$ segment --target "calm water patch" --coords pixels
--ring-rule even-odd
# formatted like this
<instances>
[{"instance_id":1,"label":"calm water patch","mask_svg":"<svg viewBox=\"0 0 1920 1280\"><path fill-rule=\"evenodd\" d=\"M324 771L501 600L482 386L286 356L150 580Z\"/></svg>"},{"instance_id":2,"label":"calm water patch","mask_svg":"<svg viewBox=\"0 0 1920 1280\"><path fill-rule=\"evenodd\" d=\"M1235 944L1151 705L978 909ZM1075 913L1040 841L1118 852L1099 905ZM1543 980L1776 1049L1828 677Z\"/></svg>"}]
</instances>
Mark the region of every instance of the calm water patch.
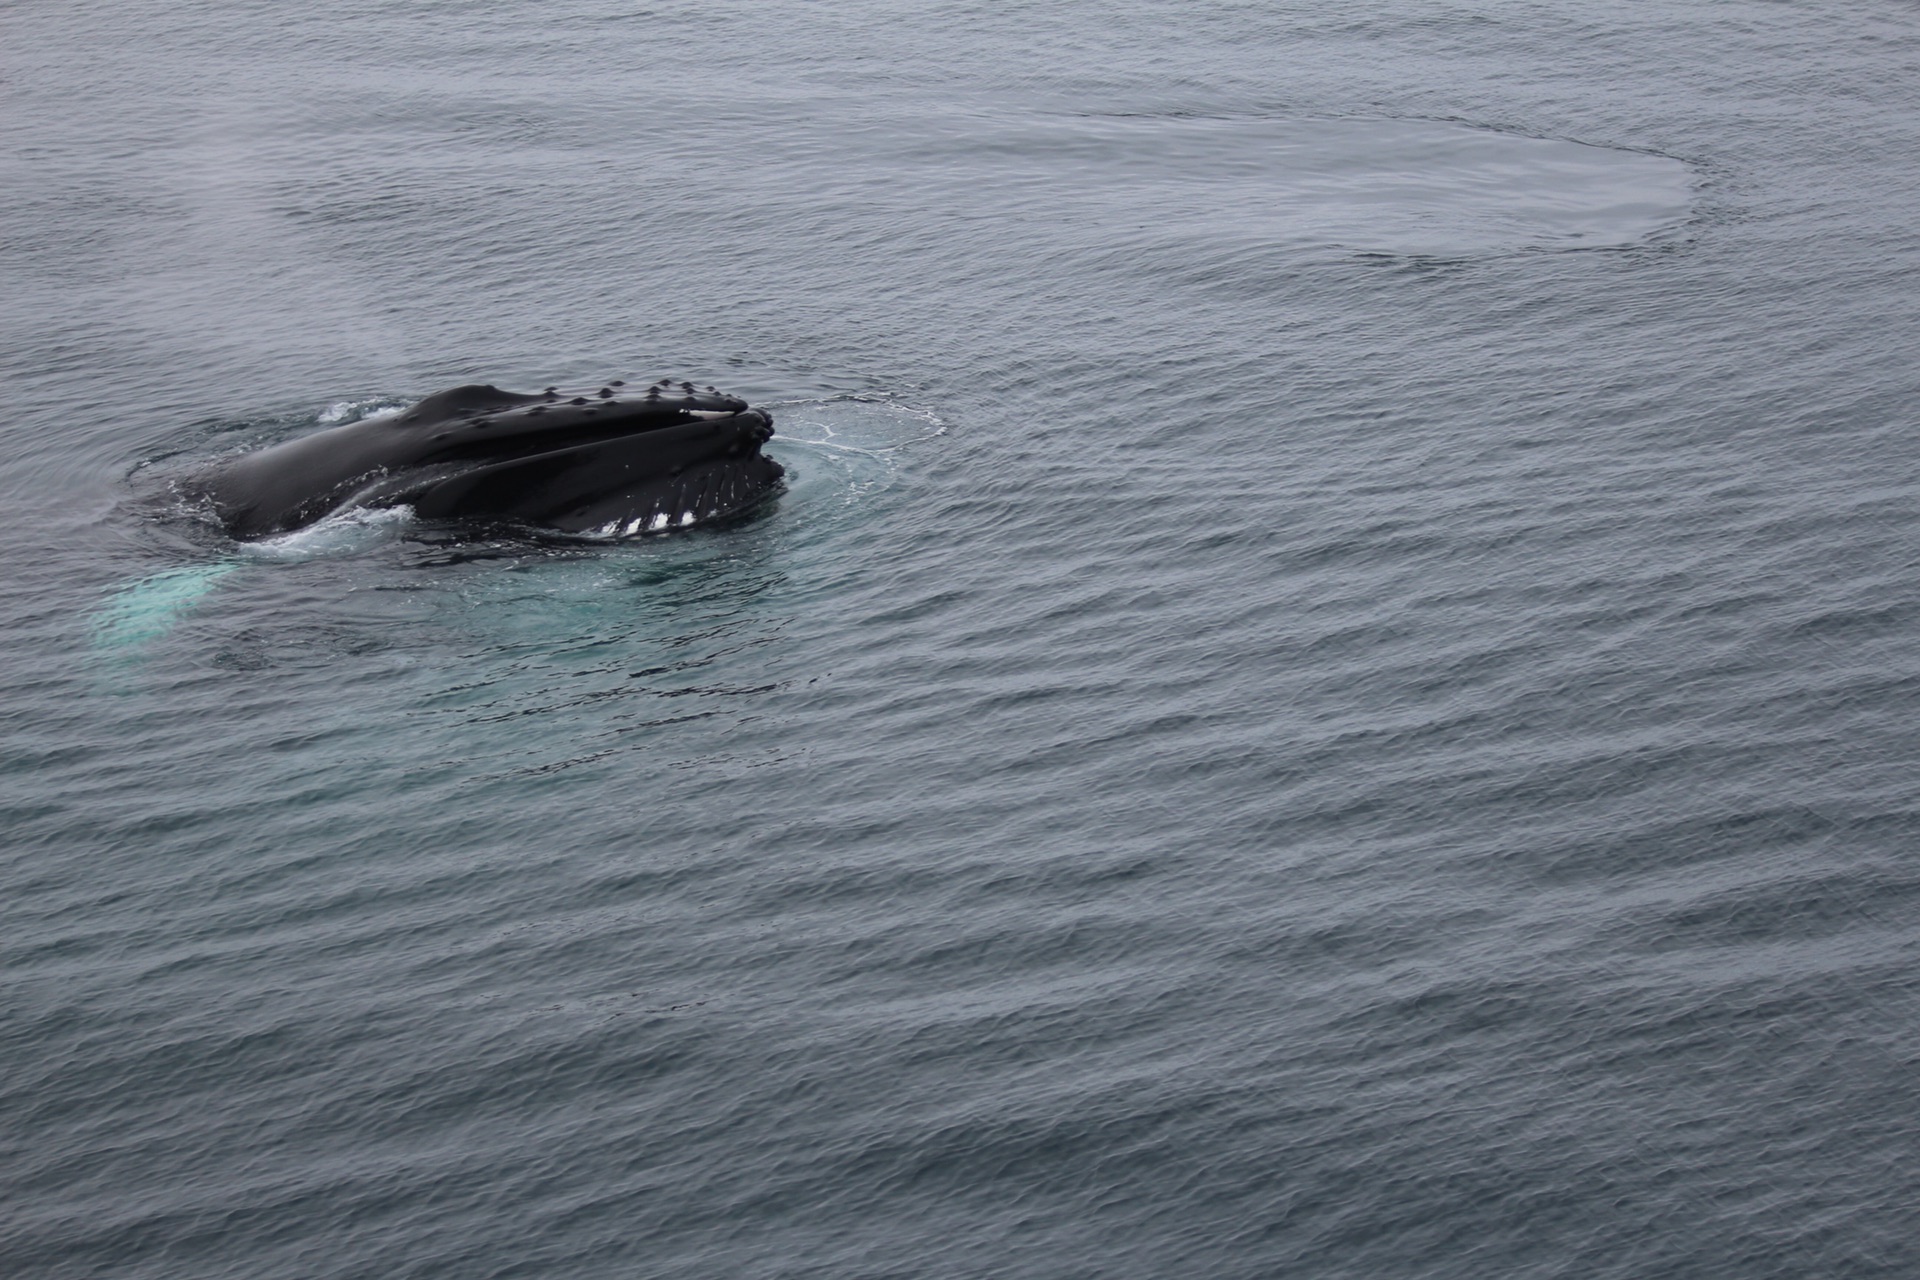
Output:
<instances>
[{"instance_id":1,"label":"calm water patch","mask_svg":"<svg viewBox=\"0 0 1920 1280\"><path fill-rule=\"evenodd\" d=\"M981 185L982 175L953 162L962 155L985 169L997 210L1072 222L1093 245L1177 255L1248 245L1448 258L1527 249L1612 248L1638 244L1683 225L1692 212L1695 176L1682 161L1657 154L1481 129L1454 122L1399 119L1222 119L1174 116L971 122L919 156L931 173L968 176L941 194L957 202Z\"/></svg>"}]
</instances>

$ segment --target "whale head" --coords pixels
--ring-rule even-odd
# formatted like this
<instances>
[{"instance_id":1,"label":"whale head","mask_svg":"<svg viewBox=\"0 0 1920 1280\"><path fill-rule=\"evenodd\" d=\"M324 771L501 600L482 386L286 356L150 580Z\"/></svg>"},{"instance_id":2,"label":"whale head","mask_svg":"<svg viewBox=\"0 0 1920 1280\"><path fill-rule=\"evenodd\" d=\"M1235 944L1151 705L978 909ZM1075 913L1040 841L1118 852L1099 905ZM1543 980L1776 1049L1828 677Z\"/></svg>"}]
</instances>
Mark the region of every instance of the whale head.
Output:
<instances>
[{"instance_id":1,"label":"whale head","mask_svg":"<svg viewBox=\"0 0 1920 1280\"><path fill-rule=\"evenodd\" d=\"M716 389L662 381L637 390L617 381L587 391L518 393L487 385L467 385L434 394L402 411L323 431L227 462L195 478L188 488L210 500L214 512L234 537L257 538L296 529L348 506L409 506L424 519L503 521L566 532L627 534L676 528L739 514L773 493L783 472L760 448L773 434L772 416Z\"/></svg>"}]
</instances>

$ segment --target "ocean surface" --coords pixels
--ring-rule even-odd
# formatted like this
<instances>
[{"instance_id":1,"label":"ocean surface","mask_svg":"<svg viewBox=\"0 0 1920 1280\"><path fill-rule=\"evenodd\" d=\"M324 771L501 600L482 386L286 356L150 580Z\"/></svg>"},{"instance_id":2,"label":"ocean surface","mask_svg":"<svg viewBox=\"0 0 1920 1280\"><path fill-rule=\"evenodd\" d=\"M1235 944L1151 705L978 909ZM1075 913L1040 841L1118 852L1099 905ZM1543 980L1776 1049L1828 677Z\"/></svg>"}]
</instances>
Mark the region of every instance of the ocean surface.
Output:
<instances>
[{"instance_id":1,"label":"ocean surface","mask_svg":"<svg viewBox=\"0 0 1920 1280\"><path fill-rule=\"evenodd\" d=\"M1913 1277L1920 1267L1920 25L1907 3L1169 3L193 0L154 6L73 0L0 10L0 1275L40 1277L1354 1277ZM172 495L191 467L476 380L521 389L669 376L713 383L773 410L786 491L742 523L597 543L459 535L364 511L260 544L232 544Z\"/></svg>"}]
</instances>

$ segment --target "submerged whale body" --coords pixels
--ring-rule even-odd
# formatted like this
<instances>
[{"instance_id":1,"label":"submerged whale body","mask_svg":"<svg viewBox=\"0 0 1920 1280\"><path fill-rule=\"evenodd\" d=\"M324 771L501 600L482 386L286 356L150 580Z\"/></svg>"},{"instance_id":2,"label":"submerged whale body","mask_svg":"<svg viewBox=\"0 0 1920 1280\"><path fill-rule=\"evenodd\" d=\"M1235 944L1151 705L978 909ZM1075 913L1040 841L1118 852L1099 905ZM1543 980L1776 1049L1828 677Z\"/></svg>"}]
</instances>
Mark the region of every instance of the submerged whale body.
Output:
<instances>
[{"instance_id":1,"label":"submerged whale body","mask_svg":"<svg viewBox=\"0 0 1920 1280\"><path fill-rule=\"evenodd\" d=\"M760 450L773 433L772 416L733 396L664 381L635 392L619 381L578 396L556 390L524 395L485 385L467 385L432 395L404 411L329 429L226 462L188 481L188 493L206 500L233 537L250 540L298 529L347 506L410 507L422 519L501 521L572 533L632 534L686 526L743 513L773 492L784 470Z\"/></svg>"}]
</instances>

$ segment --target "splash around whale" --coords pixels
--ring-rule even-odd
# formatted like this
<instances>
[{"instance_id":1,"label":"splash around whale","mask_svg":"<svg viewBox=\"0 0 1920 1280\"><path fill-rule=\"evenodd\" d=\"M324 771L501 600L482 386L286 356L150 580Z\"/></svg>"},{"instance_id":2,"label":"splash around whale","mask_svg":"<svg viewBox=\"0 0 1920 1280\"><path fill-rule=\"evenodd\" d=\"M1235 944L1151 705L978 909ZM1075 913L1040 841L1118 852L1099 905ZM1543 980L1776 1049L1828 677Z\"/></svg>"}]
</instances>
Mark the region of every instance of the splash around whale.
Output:
<instances>
[{"instance_id":1,"label":"splash around whale","mask_svg":"<svg viewBox=\"0 0 1920 1280\"><path fill-rule=\"evenodd\" d=\"M420 519L508 523L567 533L629 535L684 527L740 515L775 493L784 471L760 450L773 433L772 415L716 390L663 380L635 392L619 380L578 395L550 387L539 393L513 393L488 385L467 385L434 394L402 411L322 431L217 464L182 482L185 495L207 504L232 537L250 540L290 532L349 507L410 507Z\"/></svg>"}]
</instances>

